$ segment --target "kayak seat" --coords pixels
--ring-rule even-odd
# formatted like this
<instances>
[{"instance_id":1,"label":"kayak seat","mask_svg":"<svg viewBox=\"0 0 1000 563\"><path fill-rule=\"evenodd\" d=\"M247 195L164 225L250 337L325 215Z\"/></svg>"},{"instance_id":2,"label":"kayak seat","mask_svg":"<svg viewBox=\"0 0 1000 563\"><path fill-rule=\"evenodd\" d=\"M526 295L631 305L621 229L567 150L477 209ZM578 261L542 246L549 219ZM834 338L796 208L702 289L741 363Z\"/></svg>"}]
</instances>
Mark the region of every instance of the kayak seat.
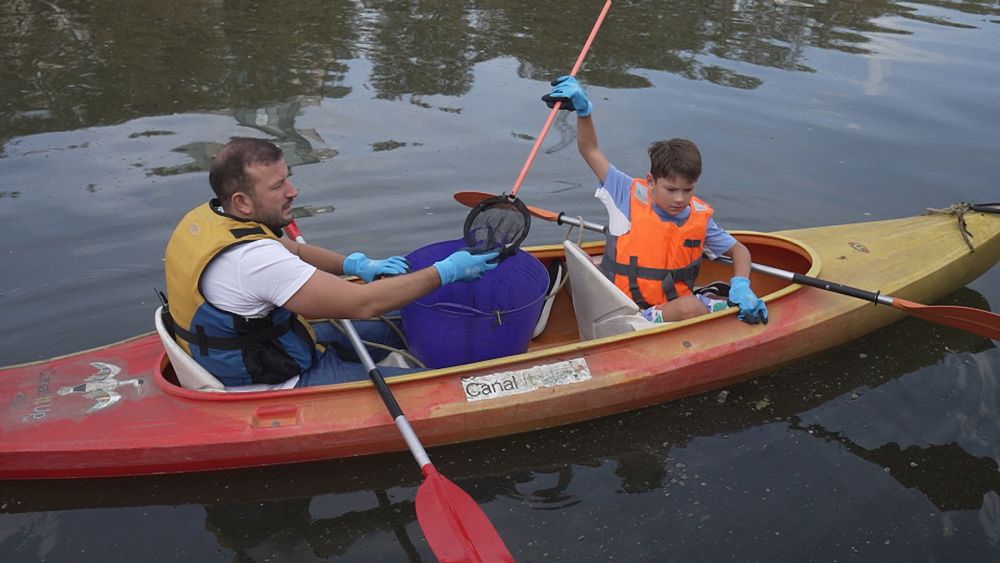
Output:
<instances>
[{"instance_id":1,"label":"kayak seat","mask_svg":"<svg viewBox=\"0 0 1000 563\"><path fill-rule=\"evenodd\" d=\"M639 308L632 299L617 287L601 273L588 254L571 241L564 241L565 255L571 294L581 340L590 340L650 328L658 325L641 317Z\"/></svg>"},{"instance_id":2,"label":"kayak seat","mask_svg":"<svg viewBox=\"0 0 1000 563\"><path fill-rule=\"evenodd\" d=\"M532 339L537 338L543 332L547 325L555 298L565 283L566 277L566 267L563 261L553 260L548 269L550 282L548 291L538 320L532 334Z\"/></svg>"},{"instance_id":3,"label":"kayak seat","mask_svg":"<svg viewBox=\"0 0 1000 563\"><path fill-rule=\"evenodd\" d=\"M298 380L298 375L281 384L273 385L257 384L251 385L226 387L216 378L182 349L168 332L162 320L162 305L155 310L154 321L156 329L178 381L182 387L192 390L210 392L240 392L263 391L292 388Z\"/></svg>"}]
</instances>

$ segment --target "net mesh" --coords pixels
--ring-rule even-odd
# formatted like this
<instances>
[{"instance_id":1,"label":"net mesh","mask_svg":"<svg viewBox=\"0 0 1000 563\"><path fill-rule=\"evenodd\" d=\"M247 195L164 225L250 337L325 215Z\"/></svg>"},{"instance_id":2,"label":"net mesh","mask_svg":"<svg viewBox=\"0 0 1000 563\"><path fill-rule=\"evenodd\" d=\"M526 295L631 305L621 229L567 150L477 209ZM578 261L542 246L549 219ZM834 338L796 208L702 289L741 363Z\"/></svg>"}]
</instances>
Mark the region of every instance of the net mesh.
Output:
<instances>
[{"instance_id":1,"label":"net mesh","mask_svg":"<svg viewBox=\"0 0 1000 563\"><path fill-rule=\"evenodd\" d=\"M517 199L509 196L498 196L482 201L471 211L466 220L463 235L466 246L475 254L494 250L501 250L500 260L514 254L527 235L530 227L530 215L524 204Z\"/></svg>"}]
</instances>

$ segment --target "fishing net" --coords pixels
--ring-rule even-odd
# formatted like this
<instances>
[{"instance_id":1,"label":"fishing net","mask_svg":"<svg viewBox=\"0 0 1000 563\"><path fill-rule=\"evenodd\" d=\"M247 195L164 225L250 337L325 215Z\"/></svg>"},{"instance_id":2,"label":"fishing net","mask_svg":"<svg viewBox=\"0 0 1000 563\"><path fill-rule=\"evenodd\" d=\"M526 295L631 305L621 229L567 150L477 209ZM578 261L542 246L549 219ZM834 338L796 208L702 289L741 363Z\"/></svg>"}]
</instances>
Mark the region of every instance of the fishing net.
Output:
<instances>
[{"instance_id":1,"label":"fishing net","mask_svg":"<svg viewBox=\"0 0 1000 563\"><path fill-rule=\"evenodd\" d=\"M526 206L514 196L500 195L482 201L473 208L466 219L463 232L464 241L470 252L479 253L500 250L498 260L502 261L514 254L525 239L530 229L530 214Z\"/></svg>"}]
</instances>

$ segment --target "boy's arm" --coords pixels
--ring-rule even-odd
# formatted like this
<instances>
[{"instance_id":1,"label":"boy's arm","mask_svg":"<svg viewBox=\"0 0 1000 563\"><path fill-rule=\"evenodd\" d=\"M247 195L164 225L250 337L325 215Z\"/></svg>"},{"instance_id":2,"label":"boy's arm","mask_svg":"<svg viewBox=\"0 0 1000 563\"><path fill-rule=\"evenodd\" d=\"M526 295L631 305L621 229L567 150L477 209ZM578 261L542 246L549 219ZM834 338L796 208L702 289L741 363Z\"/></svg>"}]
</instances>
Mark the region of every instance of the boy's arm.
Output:
<instances>
[{"instance_id":1,"label":"boy's arm","mask_svg":"<svg viewBox=\"0 0 1000 563\"><path fill-rule=\"evenodd\" d=\"M745 245L737 241L725 254L733 259L733 264L734 276L737 276L749 278L751 271L751 254Z\"/></svg>"},{"instance_id":2,"label":"boy's arm","mask_svg":"<svg viewBox=\"0 0 1000 563\"><path fill-rule=\"evenodd\" d=\"M585 117L578 117L577 122L577 133L578 149L581 155L595 174L599 181L604 184L609 168L609 161L600 149L598 145L596 131L592 117L589 115Z\"/></svg>"},{"instance_id":3,"label":"boy's arm","mask_svg":"<svg viewBox=\"0 0 1000 563\"><path fill-rule=\"evenodd\" d=\"M767 325L768 319L768 312L765 303L757 297L750 287L749 278L752 266L750 253L746 246L737 241L725 254L731 257L733 261L734 275L730 282L731 286L729 297L729 301L736 304L740 309L738 319L749 324L757 324L761 322Z\"/></svg>"},{"instance_id":4,"label":"boy's arm","mask_svg":"<svg viewBox=\"0 0 1000 563\"><path fill-rule=\"evenodd\" d=\"M575 77L571 76L562 76L552 82L553 89L541 99L551 108L557 102L561 102L560 109L577 112L577 136L579 152L603 185L609 170L609 163L607 159L598 147L596 132L591 115L593 106Z\"/></svg>"}]
</instances>

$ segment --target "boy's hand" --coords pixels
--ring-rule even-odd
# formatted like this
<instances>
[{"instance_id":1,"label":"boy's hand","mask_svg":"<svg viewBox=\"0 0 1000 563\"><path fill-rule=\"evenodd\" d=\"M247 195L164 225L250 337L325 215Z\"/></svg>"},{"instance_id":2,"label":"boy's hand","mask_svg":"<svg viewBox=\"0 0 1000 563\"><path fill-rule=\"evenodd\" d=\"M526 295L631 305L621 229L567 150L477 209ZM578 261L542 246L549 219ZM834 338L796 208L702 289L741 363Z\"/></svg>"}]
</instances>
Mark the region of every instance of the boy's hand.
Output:
<instances>
[{"instance_id":1,"label":"boy's hand","mask_svg":"<svg viewBox=\"0 0 1000 563\"><path fill-rule=\"evenodd\" d=\"M579 117L588 117L592 112L593 107L576 78L571 76L562 76L550 83L553 87L551 91L541 98L551 109L557 102L562 101L561 109L571 111L576 111Z\"/></svg>"},{"instance_id":2,"label":"boy's hand","mask_svg":"<svg viewBox=\"0 0 1000 563\"><path fill-rule=\"evenodd\" d=\"M756 324L760 322L767 324L768 320L768 313L764 302L759 299L750 288L750 284L748 279L741 276L731 278L731 287L728 298L730 303L738 306L740 310L738 315L738 319L749 324Z\"/></svg>"}]
</instances>

